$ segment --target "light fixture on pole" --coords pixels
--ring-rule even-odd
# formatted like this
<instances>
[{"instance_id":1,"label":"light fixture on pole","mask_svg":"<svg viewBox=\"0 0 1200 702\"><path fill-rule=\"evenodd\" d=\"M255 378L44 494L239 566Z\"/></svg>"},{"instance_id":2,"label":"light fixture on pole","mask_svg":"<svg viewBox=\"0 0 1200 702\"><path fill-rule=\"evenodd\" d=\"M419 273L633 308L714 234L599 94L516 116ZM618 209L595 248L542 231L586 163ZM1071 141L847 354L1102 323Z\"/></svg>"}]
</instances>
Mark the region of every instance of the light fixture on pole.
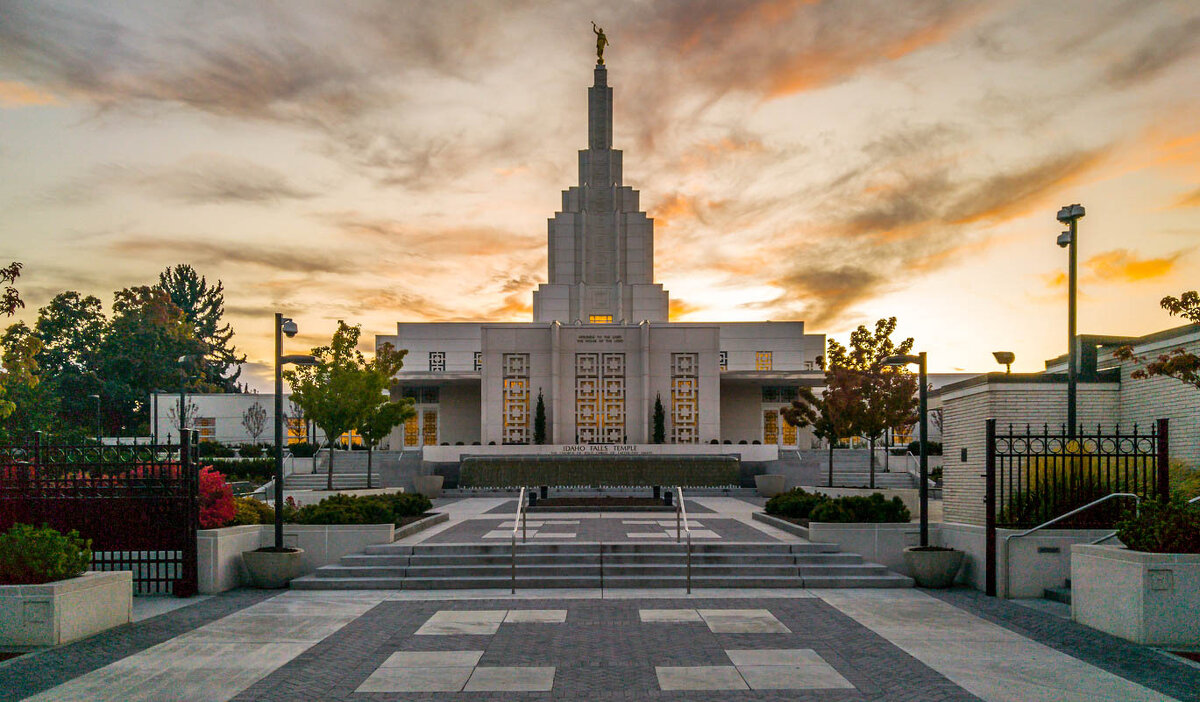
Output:
<instances>
[{"instance_id":1,"label":"light fixture on pole","mask_svg":"<svg viewBox=\"0 0 1200 702\"><path fill-rule=\"evenodd\" d=\"M926 352L921 352L916 355L896 355L885 358L882 364L886 366L902 366L916 363L919 367L919 459L920 465L919 469L920 531L920 548L928 547L928 458L927 454L928 434L928 398Z\"/></svg>"},{"instance_id":2,"label":"light fixture on pole","mask_svg":"<svg viewBox=\"0 0 1200 702\"><path fill-rule=\"evenodd\" d=\"M101 428L100 405L100 396L97 394L90 394L88 397L95 400L95 405L96 441L98 445L101 444L101 436L102 432Z\"/></svg>"},{"instance_id":3,"label":"light fixture on pole","mask_svg":"<svg viewBox=\"0 0 1200 702\"><path fill-rule=\"evenodd\" d=\"M1015 354L1010 351L996 351L992 353L997 362L1006 366L1006 374L1011 374L1011 366L1015 359Z\"/></svg>"},{"instance_id":4,"label":"light fixture on pole","mask_svg":"<svg viewBox=\"0 0 1200 702\"><path fill-rule=\"evenodd\" d=\"M275 313L275 412L274 423L275 445L274 506L275 517L274 522L275 539L274 547L277 552L283 550L283 440L282 366L286 363L298 365L313 365L316 361L312 355L282 355L282 336L293 337L298 333L298 327L292 319L283 317L280 313Z\"/></svg>"},{"instance_id":5,"label":"light fixture on pole","mask_svg":"<svg viewBox=\"0 0 1200 702\"><path fill-rule=\"evenodd\" d=\"M1058 236L1056 242L1058 246L1069 249L1069 289L1068 332L1067 421L1068 436L1075 437L1077 420L1076 410L1077 406L1077 377L1079 360L1077 356L1076 326L1077 306L1077 221L1085 215L1085 208L1079 204L1072 204L1061 208L1057 214L1057 219L1060 223L1068 225L1069 229Z\"/></svg>"}]
</instances>

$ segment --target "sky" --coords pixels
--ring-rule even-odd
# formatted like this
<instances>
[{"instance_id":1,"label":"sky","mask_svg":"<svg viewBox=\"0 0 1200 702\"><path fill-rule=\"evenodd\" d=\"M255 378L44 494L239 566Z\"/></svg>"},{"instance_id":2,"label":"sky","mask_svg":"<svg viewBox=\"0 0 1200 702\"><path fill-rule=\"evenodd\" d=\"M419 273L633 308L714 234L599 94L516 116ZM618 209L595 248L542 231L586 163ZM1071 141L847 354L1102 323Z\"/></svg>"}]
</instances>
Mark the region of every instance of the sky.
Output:
<instances>
[{"instance_id":1,"label":"sky","mask_svg":"<svg viewBox=\"0 0 1200 702\"><path fill-rule=\"evenodd\" d=\"M1182 324L1157 304L1200 283L1200 3L1192 1L968 2L963 0L508 2L31 2L0 0L0 263L22 261L23 320L63 289L97 295L110 310L114 290L154 282L167 266L185 262L225 288L227 318L249 360L242 380L267 390L274 311L294 318L301 329L289 351L327 342L339 319L362 326L365 345L400 321L529 321L532 289L546 280L546 224L577 177L577 150L586 147L586 103L595 57L594 19L611 40L605 56L614 97L614 145L624 151L624 175L655 222L656 279L671 292L673 321L804 320L808 331L844 340L855 326L893 315L938 372L998 370L991 351L1015 351L1014 371L1035 371L1066 348L1066 251L1056 246L1058 207L1081 202L1088 212L1079 225L1079 333L1138 335Z\"/></svg>"}]
</instances>

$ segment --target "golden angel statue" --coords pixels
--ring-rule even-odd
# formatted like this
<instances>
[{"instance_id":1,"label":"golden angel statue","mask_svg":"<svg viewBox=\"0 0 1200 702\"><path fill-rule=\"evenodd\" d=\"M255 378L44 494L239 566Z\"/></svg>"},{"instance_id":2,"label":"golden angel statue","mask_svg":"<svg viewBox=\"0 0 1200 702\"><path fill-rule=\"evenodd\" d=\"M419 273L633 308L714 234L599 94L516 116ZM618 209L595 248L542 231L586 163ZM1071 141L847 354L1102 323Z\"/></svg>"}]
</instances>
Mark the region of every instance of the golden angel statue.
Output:
<instances>
[{"instance_id":1,"label":"golden angel statue","mask_svg":"<svg viewBox=\"0 0 1200 702\"><path fill-rule=\"evenodd\" d=\"M604 65L603 53L605 48L610 43L607 38L603 29L597 26L595 22L592 22L593 30L597 37L597 49L598 65Z\"/></svg>"}]
</instances>

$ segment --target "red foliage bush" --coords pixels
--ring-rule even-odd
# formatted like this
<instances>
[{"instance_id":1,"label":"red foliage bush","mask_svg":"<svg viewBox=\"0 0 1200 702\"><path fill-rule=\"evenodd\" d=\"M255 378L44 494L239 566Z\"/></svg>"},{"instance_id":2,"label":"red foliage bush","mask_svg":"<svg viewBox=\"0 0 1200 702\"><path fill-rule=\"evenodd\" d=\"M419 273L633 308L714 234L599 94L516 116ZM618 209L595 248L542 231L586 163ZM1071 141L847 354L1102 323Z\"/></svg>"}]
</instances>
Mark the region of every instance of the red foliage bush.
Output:
<instances>
[{"instance_id":1,"label":"red foliage bush","mask_svg":"<svg viewBox=\"0 0 1200 702\"><path fill-rule=\"evenodd\" d=\"M226 481L225 475L207 466L201 468L199 475L199 499L200 505L199 524L202 529L219 528L232 520L236 513L236 508L231 487Z\"/></svg>"}]
</instances>

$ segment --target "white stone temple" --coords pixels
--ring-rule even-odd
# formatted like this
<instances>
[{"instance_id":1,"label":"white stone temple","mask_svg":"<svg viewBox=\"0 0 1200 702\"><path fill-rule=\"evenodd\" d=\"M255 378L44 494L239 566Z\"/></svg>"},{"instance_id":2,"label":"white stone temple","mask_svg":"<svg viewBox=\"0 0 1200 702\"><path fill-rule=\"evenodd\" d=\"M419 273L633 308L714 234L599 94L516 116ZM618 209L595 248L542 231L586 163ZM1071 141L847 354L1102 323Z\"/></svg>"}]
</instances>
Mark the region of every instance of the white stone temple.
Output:
<instances>
[{"instance_id":1,"label":"white stone temple","mask_svg":"<svg viewBox=\"0 0 1200 702\"><path fill-rule=\"evenodd\" d=\"M753 453L755 460L774 459L780 446L809 448L811 437L781 423L778 410L794 397L800 385L821 386L824 334L805 334L803 322L673 323L668 319L669 295L654 279L654 222L639 207L639 192L622 184L622 151L612 148L613 89L607 85L607 69L598 63L590 89L588 148L579 152L579 183L563 192L562 207L548 222L548 280L533 293L534 319L528 323L398 323L395 335L378 335L375 342L408 350L404 368L396 377L391 395L417 399L417 417L392 434L391 448L477 446L454 454L506 451L534 453L534 415L539 392L546 406L546 445L589 445L588 451L651 451L655 399L661 399L665 416L665 442L686 453L710 451ZM456 458L427 448L439 461Z\"/></svg>"}]
</instances>

